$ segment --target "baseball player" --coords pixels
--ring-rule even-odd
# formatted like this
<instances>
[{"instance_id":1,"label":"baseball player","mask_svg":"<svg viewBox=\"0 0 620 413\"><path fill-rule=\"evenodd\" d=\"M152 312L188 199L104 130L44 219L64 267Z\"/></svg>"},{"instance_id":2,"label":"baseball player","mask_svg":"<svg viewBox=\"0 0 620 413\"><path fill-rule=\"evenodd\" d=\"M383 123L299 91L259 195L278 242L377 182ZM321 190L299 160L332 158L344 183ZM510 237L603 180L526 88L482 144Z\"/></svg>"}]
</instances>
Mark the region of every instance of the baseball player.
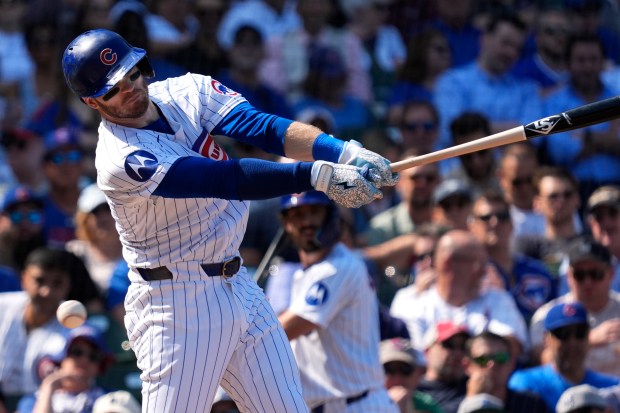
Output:
<instances>
[{"instance_id":1,"label":"baseball player","mask_svg":"<svg viewBox=\"0 0 620 413\"><path fill-rule=\"evenodd\" d=\"M398 412L398 408L390 399L384 386L383 368L379 358L379 335L378 302L363 260L338 241L340 234L338 210L333 202L321 192L310 191L283 197L281 207L284 230L297 248L303 268L295 272L292 284L291 302L288 309L278 317L289 339L300 370L304 398L313 413L377 413Z\"/></svg>"},{"instance_id":2,"label":"baseball player","mask_svg":"<svg viewBox=\"0 0 620 413\"><path fill-rule=\"evenodd\" d=\"M123 247L123 255L129 266L130 287L125 300L127 333L141 370L144 412L208 411L220 382L243 412L306 412L297 370L287 339L262 292L241 264L238 249L245 230L248 214L248 200L274 197L316 188L347 207L356 207L381 197L379 186L394 185L399 176L392 174L387 160L353 142L342 142L313 127L257 111L243 97L209 76L190 74L147 85L146 79L155 75L144 50L130 45L115 32L99 29L80 34L66 47L61 64L70 89L102 117L96 154L97 182L106 195ZM283 164L253 159L232 160L212 137L223 134L288 158L319 161Z\"/></svg>"}]
</instances>

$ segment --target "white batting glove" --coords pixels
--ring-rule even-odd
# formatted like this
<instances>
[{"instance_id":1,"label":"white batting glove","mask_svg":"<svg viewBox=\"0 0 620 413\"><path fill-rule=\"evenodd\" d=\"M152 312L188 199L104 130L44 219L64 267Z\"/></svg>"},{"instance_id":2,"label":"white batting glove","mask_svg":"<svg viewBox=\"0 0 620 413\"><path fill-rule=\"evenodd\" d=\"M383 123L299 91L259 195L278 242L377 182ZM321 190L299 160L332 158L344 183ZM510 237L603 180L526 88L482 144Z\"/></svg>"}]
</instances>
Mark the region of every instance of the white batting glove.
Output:
<instances>
[{"instance_id":1,"label":"white batting glove","mask_svg":"<svg viewBox=\"0 0 620 413\"><path fill-rule=\"evenodd\" d=\"M387 159L376 153L368 150L362 147L361 143L354 140L345 142L344 148L339 158L338 163L341 164L347 164L362 167L367 164L369 167L378 171L378 177L377 181L373 181L378 189L383 186L393 186L399 181L399 176L397 173L393 173L390 168L390 163Z\"/></svg>"},{"instance_id":2,"label":"white batting glove","mask_svg":"<svg viewBox=\"0 0 620 413\"><path fill-rule=\"evenodd\" d=\"M311 175L311 184L317 190L323 192L331 199L337 203L348 208L356 208L369 203L376 199L380 199L384 196L375 186L374 181L380 179L375 170L371 169L367 165L360 168L352 165L335 164L327 161L315 161L312 168Z\"/></svg>"}]
</instances>

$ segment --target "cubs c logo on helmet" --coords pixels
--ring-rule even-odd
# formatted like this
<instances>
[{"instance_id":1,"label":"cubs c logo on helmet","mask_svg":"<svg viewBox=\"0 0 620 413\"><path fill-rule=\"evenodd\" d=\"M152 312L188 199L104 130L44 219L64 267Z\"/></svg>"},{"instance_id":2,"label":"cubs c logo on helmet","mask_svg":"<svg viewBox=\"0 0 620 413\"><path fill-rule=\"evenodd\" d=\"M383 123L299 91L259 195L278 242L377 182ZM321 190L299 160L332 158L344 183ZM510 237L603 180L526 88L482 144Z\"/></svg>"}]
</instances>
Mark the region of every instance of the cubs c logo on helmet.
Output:
<instances>
[{"instance_id":1,"label":"cubs c logo on helmet","mask_svg":"<svg viewBox=\"0 0 620 413\"><path fill-rule=\"evenodd\" d=\"M152 177L157 169L158 161L155 156L148 152L143 150L139 150L130 154L125 160L124 168L127 174L130 178L139 182L144 182Z\"/></svg>"},{"instance_id":2,"label":"cubs c logo on helmet","mask_svg":"<svg viewBox=\"0 0 620 413\"><path fill-rule=\"evenodd\" d=\"M107 65L111 65L117 62L117 54L113 52L111 48L106 48L101 51L100 55L100 59L103 64Z\"/></svg>"}]
</instances>

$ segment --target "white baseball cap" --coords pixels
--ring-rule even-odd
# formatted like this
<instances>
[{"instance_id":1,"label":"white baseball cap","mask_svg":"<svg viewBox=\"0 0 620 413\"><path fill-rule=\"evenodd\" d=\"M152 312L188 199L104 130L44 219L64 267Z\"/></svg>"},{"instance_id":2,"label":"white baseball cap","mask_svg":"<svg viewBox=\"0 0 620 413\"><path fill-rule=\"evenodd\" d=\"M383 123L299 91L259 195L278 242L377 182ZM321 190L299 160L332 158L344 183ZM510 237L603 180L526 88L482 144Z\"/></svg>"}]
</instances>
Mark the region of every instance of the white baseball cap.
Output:
<instances>
[{"instance_id":1,"label":"white baseball cap","mask_svg":"<svg viewBox=\"0 0 620 413\"><path fill-rule=\"evenodd\" d=\"M504 404L502 400L489 394L483 393L467 397L459 405L457 413L477 413L504 412Z\"/></svg>"},{"instance_id":2,"label":"white baseball cap","mask_svg":"<svg viewBox=\"0 0 620 413\"><path fill-rule=\"evenodd\" d=\"M141 406L129 392L121 390L109 393L97 398L93 407L92 413L141 413Z\"/></svg>"},{"instance_id":3,"label":"white baseball cap","mask_svg":"<svg viewBox=\"0 0 620 413\"><path fill-rule=\"evenodd\" d=\"M77 206L79 211L86 213L90 213L91 212L101 205L107 203L104 193L96 186L98 185L94 183L89 185L82 190L79 196Z\"/></svg>"},{"instance_id":4,"label":"white baseball cap","mask_svg":"<svg viewBox=\"0 0 620 413\"><path fill-rule=\"evenodd\" d=\"M607 400L601 395L597 389L590 385L585 384L572 387L563 392L556 406L556 413L569 413L575 410L588 407L592 407L604 409L607 407Z\"/></svg>"}]
</instances>

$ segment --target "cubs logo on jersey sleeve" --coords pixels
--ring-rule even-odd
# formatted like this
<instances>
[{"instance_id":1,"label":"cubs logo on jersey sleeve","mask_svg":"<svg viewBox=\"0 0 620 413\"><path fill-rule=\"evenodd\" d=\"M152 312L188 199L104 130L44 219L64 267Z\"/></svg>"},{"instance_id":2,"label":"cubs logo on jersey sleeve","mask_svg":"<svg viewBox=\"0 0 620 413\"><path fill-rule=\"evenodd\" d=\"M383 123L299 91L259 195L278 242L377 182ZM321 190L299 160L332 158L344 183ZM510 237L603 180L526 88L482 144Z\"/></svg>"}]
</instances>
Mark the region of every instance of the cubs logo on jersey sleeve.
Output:
<instances>
[{"instance_id":1,"label":"cubs logo on jersey sleeve","mask_svg":"<svg viewBox=\"0 0 620 413\"><path fill-rule=\"evenodd\" d=\"M328 290L325 284L321 282L316 282L309 288L306 294L305 299L306 303L310 305L317 306L322 304L327 301L329 295Z\"/></svg>"},{"instance_id":2,"label":"cubs logo on jersey sleeve","mask_svg":"<svg viewBox=\"0 0 620 413\"><path fill-rule=\"evenodd\" d=\"M195 152L199 153L203 156L217 161L222 160L228 160L229 158L227 154L224 150L207 131L205 128L202 132L192 147Z\"/></svg>"},{"instance_id":3,"label":"cubs logo on jersey sleeve","mask_svg":"<svg viewBox=\"0 0 620 413\"><path fill-rule=\"evenodd\" d=\"M237 96L240 94L225 86L218 81L214 79L211 80L211 85L215 92L222 95L231 96Z\"/></svg>"},{"instance_id":4,"label":"cubs logo on jersey sleeve","mask_svg":"<svg viewBox=\"0 0 620 413\"><path fill-rule=\"evenodd\" d=\"M157 169L158 161L154 155L144 150L139 150L132 153L125 158L124 168L127 174L130 178L139 182L145 182L152 177Z\"/></svg>"}]
</instances>

